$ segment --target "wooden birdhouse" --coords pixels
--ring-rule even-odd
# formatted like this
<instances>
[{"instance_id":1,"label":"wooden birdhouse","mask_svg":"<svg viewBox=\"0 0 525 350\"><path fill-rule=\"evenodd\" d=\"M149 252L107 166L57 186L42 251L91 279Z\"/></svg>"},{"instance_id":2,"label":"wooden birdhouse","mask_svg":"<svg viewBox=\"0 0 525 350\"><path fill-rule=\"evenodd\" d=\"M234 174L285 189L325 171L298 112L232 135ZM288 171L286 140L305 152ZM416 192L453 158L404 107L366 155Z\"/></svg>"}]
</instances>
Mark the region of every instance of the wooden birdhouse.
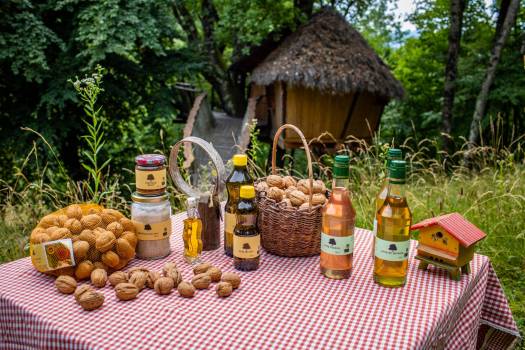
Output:
<instances>
[{"instance_id":1,"label":"wooden birdhouse","mask_svg":"<svg viewBox=\"0 0 525 350\"><path fill-rule=\"evenodd\" d=\"M420 260L419 269L426 270L429 264L446 269L449 273L450 277L456 280L460 280L462 273L470 273L470 261L472 260L476 243L486 237L486 234L458 213L452 213L428 219L412 226L410 230L419 230L419 244L416 259Z\"/></svg>"}]
</instances>

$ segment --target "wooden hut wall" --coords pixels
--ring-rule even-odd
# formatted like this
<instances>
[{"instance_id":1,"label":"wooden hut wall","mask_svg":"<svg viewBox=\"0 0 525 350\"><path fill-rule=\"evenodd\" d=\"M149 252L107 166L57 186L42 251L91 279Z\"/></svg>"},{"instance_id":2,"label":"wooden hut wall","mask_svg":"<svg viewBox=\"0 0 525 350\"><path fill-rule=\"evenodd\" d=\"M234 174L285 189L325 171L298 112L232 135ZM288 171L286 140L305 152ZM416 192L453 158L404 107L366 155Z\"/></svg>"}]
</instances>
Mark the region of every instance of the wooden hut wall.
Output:
<instances>
[{"instance_id":1,"label":"wooden hut wall","mask_svg":"<svg viewBox=\"0 0 525 350\"><path fill-rule=\"evenodd\" d=\"M303 87L297 86L287 86L286 93L286 123L290 123L299 127L303 132L306 138L310 139L318 137L325 131L330 133L339 141L342 128L344 127L353 98L353 94L339 95L334 95ZM286 143L300 143L299 137L291 133L287 133L286 138ZM333 141L332 138L327 137L325 141Z\"/></svg>"},{"instance_id":2,"label":"wooden hut wall","mask_svg":"<svg viewBox=\"0 0 525 350\"><path fill-rule=\"evenodd\" d=\"M382 113L385 103L378 97L367 92L358 93L358 98L347 127L343 134L343 139L347 136L351 135L358 138L370 141L374 132L377 131L379 124L379 119Z\"/></svg>"}]
</instances>

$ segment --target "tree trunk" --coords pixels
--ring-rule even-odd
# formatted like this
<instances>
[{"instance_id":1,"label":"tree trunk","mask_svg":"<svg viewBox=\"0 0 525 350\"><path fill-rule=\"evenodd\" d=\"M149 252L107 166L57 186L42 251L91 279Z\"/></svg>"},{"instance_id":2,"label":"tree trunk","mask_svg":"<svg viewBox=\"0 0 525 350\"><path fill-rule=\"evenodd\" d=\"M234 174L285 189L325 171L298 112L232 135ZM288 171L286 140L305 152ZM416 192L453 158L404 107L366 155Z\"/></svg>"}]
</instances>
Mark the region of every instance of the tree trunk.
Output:
<instances>
[{"instance_id":1,"label":"tree trunk","mask_svg":"<svg viewBox=\"0 0 525 350\"><path fill-rule=\"evenodd\" d=\"M453 123L453 110L456 86L457 64L460 47L461 36L463 20L463 14L468 0L452 0L450 7L450 24L448 38L449 45L447 62L445 70L444 97L442 115L443 149L449 153L453 152L453 141L450 135L452 131Z\"/></svg>"},{"instance_id":2,"label":"tree trunk","mask_svg":"<svg viewBox=\"0 0 525 350\"><path fill-rule=\"evenodd\" d=\"M498 23L501 21L500 31L495 33L495 38L494 43L482 86L476 101L475 110L472 119L469 136L469 149L473 148L475 144L479 142L480 138L480 134L481 122L486 110L488 95L492 84L495 78L496 69L500 59L503 46L510 32L512 26L515 21L519 6L519 0L512 0L508 1L503 1L499 16L505 16L503 20L498 19Z\"/></svg>"}]
</instances>

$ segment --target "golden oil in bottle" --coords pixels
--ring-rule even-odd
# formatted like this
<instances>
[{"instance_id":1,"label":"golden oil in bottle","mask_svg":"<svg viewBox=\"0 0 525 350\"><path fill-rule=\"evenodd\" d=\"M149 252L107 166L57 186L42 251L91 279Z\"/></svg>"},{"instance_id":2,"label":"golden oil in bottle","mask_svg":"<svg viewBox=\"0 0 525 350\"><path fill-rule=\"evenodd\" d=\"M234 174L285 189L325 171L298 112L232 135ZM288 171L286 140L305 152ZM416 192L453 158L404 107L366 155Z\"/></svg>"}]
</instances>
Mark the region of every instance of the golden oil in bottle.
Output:
<instances>
[{"instance_id":1,"label":"golden oil in bottle","mask_svg":"<svg viewBox=\"0 0 525 350\"><path fill-rule=\"evenodd\" d=\"M322 209L322 221L321 244L320 267L321 273L328 278L337 279L349 278L351 274L352 268L354 240L355 216L355 209L353 208L348 189L349 175L349 157L345 155L337 155L335 159L333 172L334 176L332 188L332 192L328 201Z\"/></svg>"},{"instance_id":2,"label":"golden oil in bottle","mask_svg":"<svg viewBox=\"0 0 525 350\"><path fill-rule=\"evenodd\" d=\"M233 156L232 160L234 168L232 172L226 180L226 185L228 196L225 206L224 229L224 251L227 256L233 257L233 234L236 224L236 209L239 199L240 186L245 185L253 185L253 181L248 172L247 167L247 156L244 154L237 154Z\"/></svg>"},{"instance_id":3,"label":"golden oil in bottle","mask_svg":"<svg viewBox=\"0 0 525 350\"><path fill-rule=\"evenodd\" d=\"M406 167L405 161L397 160L392 160L389 166L389 181L386 199L376 215L377 221L377 230L375 241L374 278L375 282L386 287L401 287L405 285L408 267L408 261L410 246L410 228L412 217L405 195Z\"/></svg>"},{"instance_id":4,"label":"golden oil in bottle","mask_svg":"<svg viewBox=\"0 0 525 350\"><path fill-rule=\"evenodd\" d=\"M258 269L260 262L260 235L257 228L257 216L258 212L257 205L255 201L255 191L254 186L248 185L244 185L240 187L240 199L237 205L236 212L236 224L233 236L233 247L234 267L239 270L246 271L252 271Z\"/></svg>"},{"instance_id":5,"label":"golden oil in bottle","mask_svg":"<svg viewBox=\"0 0 525 350\"><path fill-rule=\"evenodd\" d=\"M375 255L375 237L377 230L377 223L376 214L381 208L387 196L388 186L388 176L387 176L377 196L375 201L376 207L374 212L373 225L373 232L374 238L371 251L371 257L373 258ZM387 153L387 157L386 168L388 174L389 163L393 160L402 160L402 150L394 148L390 148Z\"/></svg>"},{"instance_id":6,"label":"golden oil in bottle","mask_svg":"<svg viewBox=\"0 0 525 350\"><path fill-rule=\"evenodd\" d=\"M187 262L191 264L200 262L200 258L203 248L202 237L202 222L198 215L197 200L194 196L187 199L187 217L184 221L183 242L184 240L184 256Z\"/></svg>"}]
</instances>

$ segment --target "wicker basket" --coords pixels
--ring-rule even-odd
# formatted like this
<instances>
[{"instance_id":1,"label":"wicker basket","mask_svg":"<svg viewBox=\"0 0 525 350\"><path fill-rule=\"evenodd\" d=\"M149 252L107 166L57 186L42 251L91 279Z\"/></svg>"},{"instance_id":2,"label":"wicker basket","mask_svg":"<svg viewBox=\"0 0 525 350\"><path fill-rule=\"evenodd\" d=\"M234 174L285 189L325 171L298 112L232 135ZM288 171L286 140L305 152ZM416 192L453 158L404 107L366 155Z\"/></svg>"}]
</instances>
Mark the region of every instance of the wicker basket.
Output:
<instances>
[{"instance_id":1,"label":"wicker basket","mask_svg":"<svg viewBox=\"0 0 525 350\"><path fill-rule=\"evenodd\" d=\"M258 198L259 213L258 216L258 227L261 234L262 245L267 252L280 256L291 257L299 257L316 255L320 253L321 209L321 205L312 206L312 194L308 196L309 208L300 210L296 208L287 207L285 203L278 203L274 200L265 196L263 193L259 193ZM285 124L279 128L275 134L272 151L272 174L276 174L276 156L277 144L279 137L283 130L290 129L296 132L300 137L303 143L307 157L310 188L313 188L313 174L310 150L303 134L298 128L290 124Z\"/></svg>"}]
</instances>

